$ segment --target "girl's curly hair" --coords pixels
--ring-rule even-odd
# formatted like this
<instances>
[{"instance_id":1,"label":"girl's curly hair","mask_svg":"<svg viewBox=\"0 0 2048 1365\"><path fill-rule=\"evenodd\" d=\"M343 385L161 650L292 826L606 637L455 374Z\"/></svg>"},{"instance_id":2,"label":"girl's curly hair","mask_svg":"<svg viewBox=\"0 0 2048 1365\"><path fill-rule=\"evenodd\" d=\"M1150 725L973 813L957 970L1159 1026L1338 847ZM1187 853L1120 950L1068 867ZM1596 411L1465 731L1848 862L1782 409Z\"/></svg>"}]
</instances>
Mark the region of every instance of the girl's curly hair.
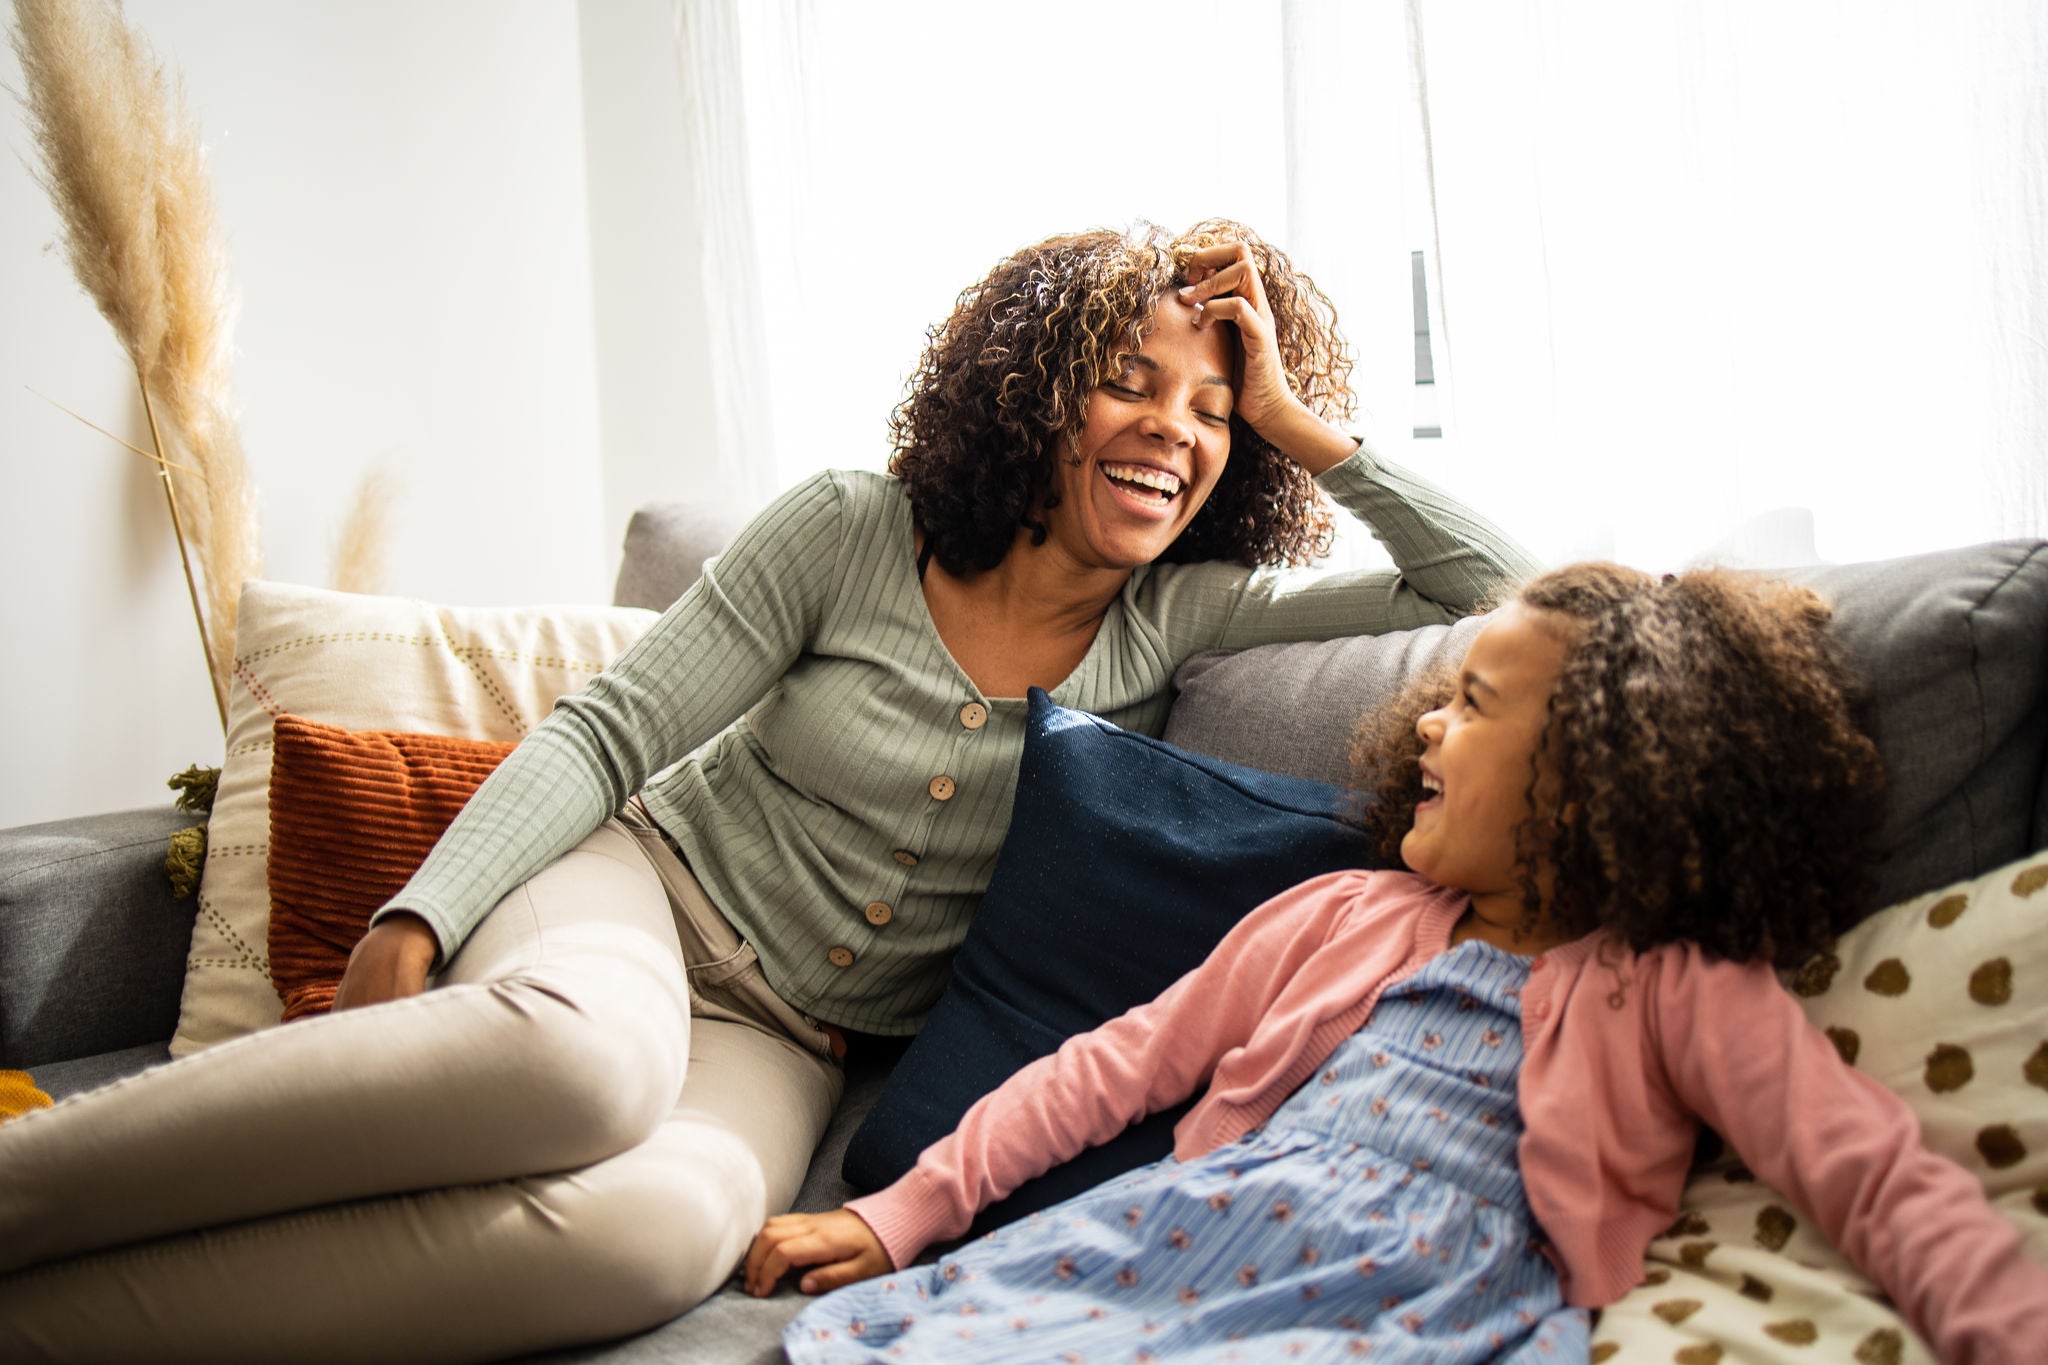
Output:
<instances>
[{"instance_id":1,"label":"girl's curly hair","mask_svg":"<svg viewBox=\"0 0 2048 1365\"><path fill-rule=\"evenodd\" d=\"M1882 809L1883 767L1861 723L1862 697L1827 626L1832 610L1811 590L1724 570L1701 570L1659 579L1612 564L1587 563L1546 573L1521 589L1519 603L1564 618L1568 652L1553 693L1531 799L1539 813L1516 831L1524 905L1538 913L1537 866L1555 869L1550 911L1562 931L1575 936L1603 928L1636 950L1689 939L1716 956L1797 966L1859 915ZM1421 680L1360 730L1355 750L1366 827L1393 866L1420 793L1418 718L1449 699L1453 677L1447 671Z\"/></svg>"},{"instance_id":2,"label":"girl's curly hair","mask_svg":"<svg viewBox=\"0 0 2048 1365\"><path fill-rule=\"evenodd\" d=\"M1161 294L1185 283L1190 254L1221 242L1242 242L1251 250L1273 313L1278 350L1294 391L1316 413L1338 423L1351 416L1350 353L1336 330L1335 308L1281 251L1238 223L1212 218L1173 238L1148 223L1125 233L1098 231L1048 239L1014 254L960 295L951 317L931 331L909 394L891 416L892 472L903 480L925 541L947 573L964 574L993 568L1003 560L1023 527L1041 544L1047 531L1036 515L1057 502L1052 487L1053 463L1081 428L1090 393L1120 372L1138 350ZM1332 518L1309 474L1233 415L1230 458L1213 493L1161 559L1174 563L1219 559L1245 564L1303 564L1329 550Z\"/></svg>"}]
</instances>

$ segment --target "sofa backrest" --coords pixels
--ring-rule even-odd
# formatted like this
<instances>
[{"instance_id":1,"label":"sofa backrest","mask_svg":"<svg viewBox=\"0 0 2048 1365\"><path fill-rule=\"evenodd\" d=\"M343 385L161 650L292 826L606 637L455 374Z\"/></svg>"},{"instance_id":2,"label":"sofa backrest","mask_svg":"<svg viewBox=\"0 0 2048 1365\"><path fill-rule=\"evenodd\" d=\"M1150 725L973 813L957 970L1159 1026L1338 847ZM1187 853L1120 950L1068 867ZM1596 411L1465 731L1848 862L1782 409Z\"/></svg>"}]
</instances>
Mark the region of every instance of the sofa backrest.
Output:
<instances>
[{"instance_id":1,"label":"sofa backrest","mask_svg":"<svg viewBox=\"0 0 2048 1365\"><path fill-rule=\"evenodd\" d=\"M1784 576L1815 587L1836 604L1836 625L1871 693L1874 728L1891 786L1873 909L1989 870L2048 844L2048 541L2012 540L1870 563L1789 569ZM1389 635L1263 647L1232 655L1204 655L1184 664L1164 738L1187 748L1259 768L1333 782L1346 780L1355 723L1427 668L1461 657L1480 619ZM735 515L679 503L651 505L635 514L628 532L615 602L662 610L696 580L704 558L717 552L740 524Z\"/></svg>"},{"instance_id":2,"label":"sofa backrest","mask_svg":"<svg viewBox=\"0 0 2048 1365\"><path fill-rule=\"evenodd\" d=\"M1794 575L1837 603L1836 625L1871 692L1874 733L1886 762L1889 792L1884 865L1874 908L1989 871L2048 842L2037 827L2048 747L2048 542L2009 541L1868 564L1804 569Z\"/></svg>"},{"instance_id":3,"label":"sofa backrest","mask_svg":"<svg viewBox=\"0 0 2048 1365\"><path fill-rule=\"evenodd\" d=\"M746 521L735 509L715 505L669 502L644 505L632 515L625 535L622 560L614 591L614 605L665 610L699 578L703 562L723 549Z\"/></svg>"},{"instance_id":4,"label":"sofa backrest","mask_svg":"<svg viewBox=\"0 0 2048 1365\"><path fill-rule=\"evenodd\" d=\"M1835 625L1870 693L1873 730L1887 766L1889 787L1882 853L1870 910L1985 872L2048 842L2048 541L2007 541L1880 562L1790 570L1784 576L1814 587L1835 604ZM1203 655L1182 666L1166 740L1236 762L1339 783L1348 776L1350 736L1357 719L1428 667L1459 658L1480 622L1471 620L1384 637L1264 647L1232 655Z\"/></svg>"}]
</instances>

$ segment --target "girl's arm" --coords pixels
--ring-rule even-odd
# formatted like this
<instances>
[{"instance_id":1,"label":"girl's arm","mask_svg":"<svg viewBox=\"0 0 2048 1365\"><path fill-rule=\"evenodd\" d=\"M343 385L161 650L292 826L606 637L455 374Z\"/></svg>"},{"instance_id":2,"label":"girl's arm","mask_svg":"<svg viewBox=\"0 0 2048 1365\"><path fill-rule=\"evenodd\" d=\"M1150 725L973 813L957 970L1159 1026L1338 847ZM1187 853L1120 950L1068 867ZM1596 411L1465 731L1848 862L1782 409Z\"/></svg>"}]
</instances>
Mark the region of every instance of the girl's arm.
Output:
<instances>
[{"instance_id":1,"label":"girl's arm","mask_svg":"<svg viewBox=\"0 0 2048 1365\"><path fill-rule=\"evenodd\" d=\"M915 1167L895 1184L830 1215L794 1215L769 1221L749 1251L746 1283L750 1292L764 1294L792 1266L824 1265L803 1279L807 1293L909 1264L927 1245L964 1234L978 1210L1087 1147L1107 1140L1141 1117L1187 1098L1208 1080L1224 1053L1246 1043L1278 995L1322 944L1357 888L1356 873L1337 873L1302 884L1259 906L1229 933L1207 959L1156 999L1066 1042L1054 1053L1031 1063L969 1108L954 1132L926 1149Z\"/></svg>"},{"instance_id":2,"label":"girl's arm","mask_svg":"<svg viewBox=\"0 0 2048 1365\"><path fill-rule=\"evenodd\" d=\"M2016 1227L1989 1203L1974 1175L1921 1145L1918 1119L1899 1096L1847 1065L1765 966L1713 963L1692 956L1658 982L1652 1024L1665 1068L1680 1098L1732 1144L1756 1175L1791 1200L1846 1255L1872 1277L1944 1362L2033 1360L2048 1340L2048 1270L2026 1257Z\"/></svg>"}]
</instances>

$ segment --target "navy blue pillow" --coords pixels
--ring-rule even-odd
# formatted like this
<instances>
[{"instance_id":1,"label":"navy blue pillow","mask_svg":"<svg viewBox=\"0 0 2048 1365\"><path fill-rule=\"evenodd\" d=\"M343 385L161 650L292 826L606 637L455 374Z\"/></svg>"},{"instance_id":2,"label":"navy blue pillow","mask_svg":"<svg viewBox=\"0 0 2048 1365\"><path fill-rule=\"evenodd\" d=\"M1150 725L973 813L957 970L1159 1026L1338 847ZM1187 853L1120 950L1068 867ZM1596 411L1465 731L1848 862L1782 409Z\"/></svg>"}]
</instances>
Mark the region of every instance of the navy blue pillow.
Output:
<instances>
[{"instance_id":1,"label":"navy blue pillow","mask_svg":"<svg viewBox=\"0 0 2048 1365\"><path fill-rule=\"evenodd\" d=\"M976 918L953 961L951 984L848 1145L841 1173L857 1189L876 1190L905 1174L925 1147L950 1132L972 1102L1066 1039L1153 998L1198 964L1241 917L1276 893L1315 875L1374 862L1363 834L1339 817L1351 796L1333 785L1258 771L1192 753L1059 706L1034 687L1011 827ZM1183 1105L1149 1117L1114 1140L1042 1175L982 1213L976 1232L1006 1223L1170 1152Z\"/></svg>"}]
</instances>

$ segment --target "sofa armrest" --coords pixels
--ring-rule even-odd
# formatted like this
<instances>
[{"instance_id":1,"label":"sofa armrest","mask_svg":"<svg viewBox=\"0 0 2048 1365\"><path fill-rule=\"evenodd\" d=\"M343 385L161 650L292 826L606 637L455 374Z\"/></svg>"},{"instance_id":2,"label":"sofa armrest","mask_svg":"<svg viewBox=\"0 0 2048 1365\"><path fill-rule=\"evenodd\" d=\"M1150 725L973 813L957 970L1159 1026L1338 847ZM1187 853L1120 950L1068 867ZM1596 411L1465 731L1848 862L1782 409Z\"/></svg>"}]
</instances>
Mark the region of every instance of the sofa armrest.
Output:
<instances>
[{"instance_id":1,"label":"sofa armrest","mask_svg":"<svg viewBox=\"0 0 2048 1365\"><path fill-rule=\"evenodd\" d=\"M174 900L163 864L171 833L204 819L166 807L84 817L0 831L0 1067L26 1069L169 1039L175 1028L197 899Z\"/></svg>"}]
</instances>

